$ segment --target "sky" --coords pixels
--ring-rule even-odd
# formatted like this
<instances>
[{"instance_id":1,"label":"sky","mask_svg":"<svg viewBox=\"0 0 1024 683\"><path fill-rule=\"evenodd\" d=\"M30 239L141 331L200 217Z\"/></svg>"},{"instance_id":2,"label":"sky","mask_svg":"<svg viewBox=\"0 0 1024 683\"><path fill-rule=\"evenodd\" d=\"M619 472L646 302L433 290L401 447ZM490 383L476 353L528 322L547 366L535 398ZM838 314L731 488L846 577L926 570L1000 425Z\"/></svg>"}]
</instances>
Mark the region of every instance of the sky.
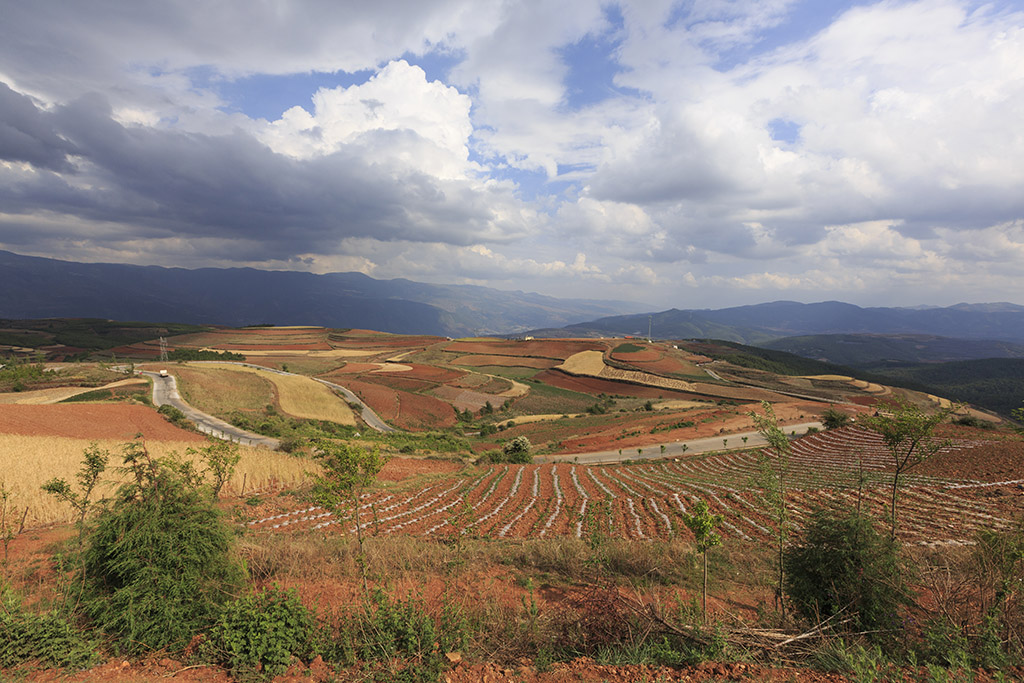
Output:
<instances>
[{"instance_id":1,"label":"sky","mask_svg":"<svg viewBox=\"0 0 1024 683\"><path fill-rule=\"evenodd\" d=\"M1002 301L1024 304L1024 1L650 0L631 2L520 0L221 0L215 3L155 1L0 0L0 250L67 260L181 267L248 267L316 272L359 271L376 278L479 285L565 297L633 301L663 308L714 308L779 300L906 306Z\"/></svg>"}]
</instances>

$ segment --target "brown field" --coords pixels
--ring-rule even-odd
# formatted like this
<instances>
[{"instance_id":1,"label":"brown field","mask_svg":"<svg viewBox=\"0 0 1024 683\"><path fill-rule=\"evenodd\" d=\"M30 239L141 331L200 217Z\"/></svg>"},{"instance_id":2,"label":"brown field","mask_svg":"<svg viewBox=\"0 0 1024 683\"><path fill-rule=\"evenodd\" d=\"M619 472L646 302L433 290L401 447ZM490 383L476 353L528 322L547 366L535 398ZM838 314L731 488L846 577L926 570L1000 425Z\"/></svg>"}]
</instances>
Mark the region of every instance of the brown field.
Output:
<instances>
[{"instance_id":1,"label":"brown field","mask_svg":"<svg viewBox=\"0 0 1024 683\"><path fill-rule=\"evenodd\" d=\"M170 424L152 408L140 405L116 404L83 404L27 405L0 405L0 434L12 434L28 436L49 436L87 439L117 439L130 440L140 433L148 440L204 443L206 438L196 433L181 429Z\"/></svg>"},{"instance_id":2,"label":"brown field","mask_svg":"<svg viewBox=\"0 0 1024 683\"><path fill-rule=\"evenodd\" d=\"M81 394L103 389L112 389L124 387L135 387L147 385L146 380L129 378L98 387L60 387L18 392L0 393L0 404L40 405L56 403Z\"/></svg>"}]
</instances>

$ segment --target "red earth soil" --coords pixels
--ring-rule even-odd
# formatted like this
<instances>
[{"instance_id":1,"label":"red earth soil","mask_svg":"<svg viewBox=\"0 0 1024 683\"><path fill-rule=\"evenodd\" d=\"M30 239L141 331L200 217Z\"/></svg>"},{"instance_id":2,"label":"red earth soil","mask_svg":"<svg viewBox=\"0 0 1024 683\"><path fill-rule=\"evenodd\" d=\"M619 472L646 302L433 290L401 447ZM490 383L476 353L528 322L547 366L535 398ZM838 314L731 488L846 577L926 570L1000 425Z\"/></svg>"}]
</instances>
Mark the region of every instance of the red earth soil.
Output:
<instances>
[{"instance_id":1,"label":"red earth soil","mask_svg":"<svg viewBox=\"0 0 1024 683\"><path fill-rule=\"evenodd\" d=\"M374 372L365 374L361 377L364 381L376 383L394 389L404 391L415 392L428 390L438 386L438 383L415 379L406 377L404 373L395 372L391 373L378 373Z\"/></svg>"},{"instance_id":2,"label":"red earth soil","mask_svg":"<svg viewBox=\"0 0 1024 683\"><path fill-rule=\"evenodd\" d=\"M489 402L494 406L500 406L505 399L499 396L445 385L434 389L432 393L452 405L459 411L468 410L474 412L478 411Z\"/></svg>"},{"instance_id":3,"label":"red earth soil","mask_svg":"<svg viewBox=\"0 0 1024 683\"><path fill-rule=\"evenodd\" d=\"M425 347L441 341L445 341L445 338L429 336L369 337L353 338L355 339L339 338L331 338L331 345L336 348L406 348Z\"/></svg>"},{"instance_id":4,"label":"red earth soil","mask_svg":"<svg viewBox=\"0 0 1024 683\"><path fill-rule=\"evenodd\" d=\"M912 470L915 474L929 475L957 479L969 479L993 482L1024 479L1024 441L986 441L983 445L967 450L940 453Z\"/></svg>"},{"instance_id":5,"label":"red earth soil","mask_svg":"<svg viewBox=\"0 0 1024 683\"><path fill-rule=\"evenodd\" d=\"M230 343L222 343L216 344L217 348L227 350L248 351L275 350L332 350L331 346L325 342L307 343L277 344L258 343L250 344L242 342L232 342Z\"/></svg>"},{"instance_id":6,"label":"red earth soil","mask_svg":"<svg viewBox=\"0 0 1024 683\"><path fill-rule=\"evenodd\" d=\"M547 370L536 375L534 379L555 387L592 395L604 394L629 396L643 398L690 399L694 398L695 394L662 388L639 385L592 377L569 375L557 370Z\"/></svg>"},{"instance_id":7,"label":"red earth soil","mask_svg":"<svg viewBox=\"0 0 1024 683\"><path fill-rule=\"evenodd\" d=\"M544 369L553 367L559 363L559 359L537 358L532 358L512 356L478 355L469 355L456 358L451 364L472 367L488 366L511 367L522 367Z\"/></svg>"},{"instance_id":8,"label":"red earth soil","mask_svg":"<svg viewBox=\"0 0 1024 683\"><path fill-rule=\"evenodd\" d=\"M389 388L376 383L356 380L346 380L345 386L358 395L383 419L387 420L402 428L419 429L451 426L455 424L456 418L450 405L438 399Z\"/></svg>"},{"instance_id":9,"label":"red earth soil","mask_svg":"<svg viewBox=\"0 0 1024 683\"><path fill-rule=\"evenodd\" d=\"M57 436L87 439L119 439L132 440L138 432L148 439L160 441L192 441L201 443L206 441L205 437L193 432L181 429L170 424L152 408L139 405L99 404L55 404L51 405L0 405L0 433L40 436Z\"/></svg>"},{"instance_id":10,"label":"red earth soil","mask_svg":"<svg viewBox=\"0 0 1024 683\"><path fill-rule=\"evenodd\" d=\"M630 364L641 370L658 374L693 374L693 365L687 365L675 358L666 356L652 361L629 361ZM619 356L614 356L615 360L619 360Z\"/></svg>"},{"instance_id":11,"label":"red earth soil","mask_svg":"<svg viewBox=\"0 0 1024 683\"><path fill-rule=\"evenodd\" d=\"M116 347L109 350L112 354L124 357L154 357L159 356L160 352L158 348L147 348L140 345L128 345Z\"/></svg>"},{"instance_id":12,"label":"red earth soil","mask_svg":"<svg viewBox=\"0 0 1024 683\"><path fill-rule=\"evenodd\" d=\"M405 378L410 378L439 383L444 383L456 380L466 374L465 372L428 365L418 364L405 364L413 369L396 373L396 375Z\"/></svg>"},{"instance_id":13,"label":"red earth soil","mask_svg":"<svg viewBox=\"0 0 1024 683\"><path fill-rule=\"evenodd\" d=\"M321 378L331 380L336 375L349 375L367 373L378 369L378 365L370 363L346 363L343 367L333 370L329 373L320 375Z\"/></svg>"},{"instance_id":14,"label":"red earth soil","mask_svg":"<svg viewBox=\"0 0 1024 683\"><path fill-rule=\"evenodd\" d=\"M604 343L575 340L558 340L504 341L492 340L490 341L458 341L446 346L444 351L473 354L550 358L563 360L576 353L586 350L603 350L608 346Z\"/></svg>"},{"instance_id":15,"label":"red earth soil","mask_svg":"<svg viewBox=\"0 0 1024 683\"><path fill-rule=\"evenodd\" d=\"M389 481L400 481L422 475L457 472L463 468L462 463L451 461L396 457L391 457L377 476L378 479Z\"/></svg>"}]
</instances>

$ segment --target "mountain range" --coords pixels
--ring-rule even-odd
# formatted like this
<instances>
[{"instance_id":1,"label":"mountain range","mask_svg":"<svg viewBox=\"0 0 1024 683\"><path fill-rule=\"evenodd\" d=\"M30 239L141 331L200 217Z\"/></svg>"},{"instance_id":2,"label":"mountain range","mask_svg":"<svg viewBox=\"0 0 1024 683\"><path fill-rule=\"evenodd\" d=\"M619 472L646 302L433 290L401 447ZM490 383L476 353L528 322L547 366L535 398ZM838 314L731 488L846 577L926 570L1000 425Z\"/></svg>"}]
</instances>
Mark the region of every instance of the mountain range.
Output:
<instances>
[{"instance_id":1,"label":"mountain range","mask_svg":"<svg viewBox=\"0 0 1024 683\"><path fill-rule=\"evenodd\" d=\"M506 333L538 327L553 327L615 314L643 311L650 306L630 302L567 299L467 285L434 285L402 279L378 280L357 272L321 274L239 268L184 269L120 264L82 263L24 256L0 250L0 318L89 317L152 322L173 322L238 326L255 324L314 325L341 328L367 328L385 332L453 336Z\"/></svg>"}]
</instances>

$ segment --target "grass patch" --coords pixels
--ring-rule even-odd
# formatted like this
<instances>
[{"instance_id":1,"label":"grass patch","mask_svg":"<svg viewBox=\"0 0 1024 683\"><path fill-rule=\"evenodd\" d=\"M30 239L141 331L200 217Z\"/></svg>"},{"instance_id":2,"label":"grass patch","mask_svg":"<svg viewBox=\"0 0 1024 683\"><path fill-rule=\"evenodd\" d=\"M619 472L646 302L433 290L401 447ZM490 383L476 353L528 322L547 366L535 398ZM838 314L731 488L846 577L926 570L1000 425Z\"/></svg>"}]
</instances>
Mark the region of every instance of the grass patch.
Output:
<instances>
[{"instance_id":1,"label":"grass patch","mask_svg":"<svg viewBox=\"0 0 1024 683\"><path fill-rule=\"evenodd\" d=\"M546 384L529 382L530 394L515 400L513 407L514 412L521 414L542 414L583 412L590 406L594 404L596 399L591 395L555 387Z\"/></svg>"},{"instance_id":2,"label":"grass patch","mask_svg":"<svg viewBox=\"0 0 1024 683\"><path fill-rule=\"evenodd\" d=\"M274 385L266 378L250 373L240 373L222 369L204 367L176 366L173 371L184 399L196 409L225 419L235 412L254 414L262 413L266 405L275 403L276 395Z\"/></svg>"}]
</instances>

